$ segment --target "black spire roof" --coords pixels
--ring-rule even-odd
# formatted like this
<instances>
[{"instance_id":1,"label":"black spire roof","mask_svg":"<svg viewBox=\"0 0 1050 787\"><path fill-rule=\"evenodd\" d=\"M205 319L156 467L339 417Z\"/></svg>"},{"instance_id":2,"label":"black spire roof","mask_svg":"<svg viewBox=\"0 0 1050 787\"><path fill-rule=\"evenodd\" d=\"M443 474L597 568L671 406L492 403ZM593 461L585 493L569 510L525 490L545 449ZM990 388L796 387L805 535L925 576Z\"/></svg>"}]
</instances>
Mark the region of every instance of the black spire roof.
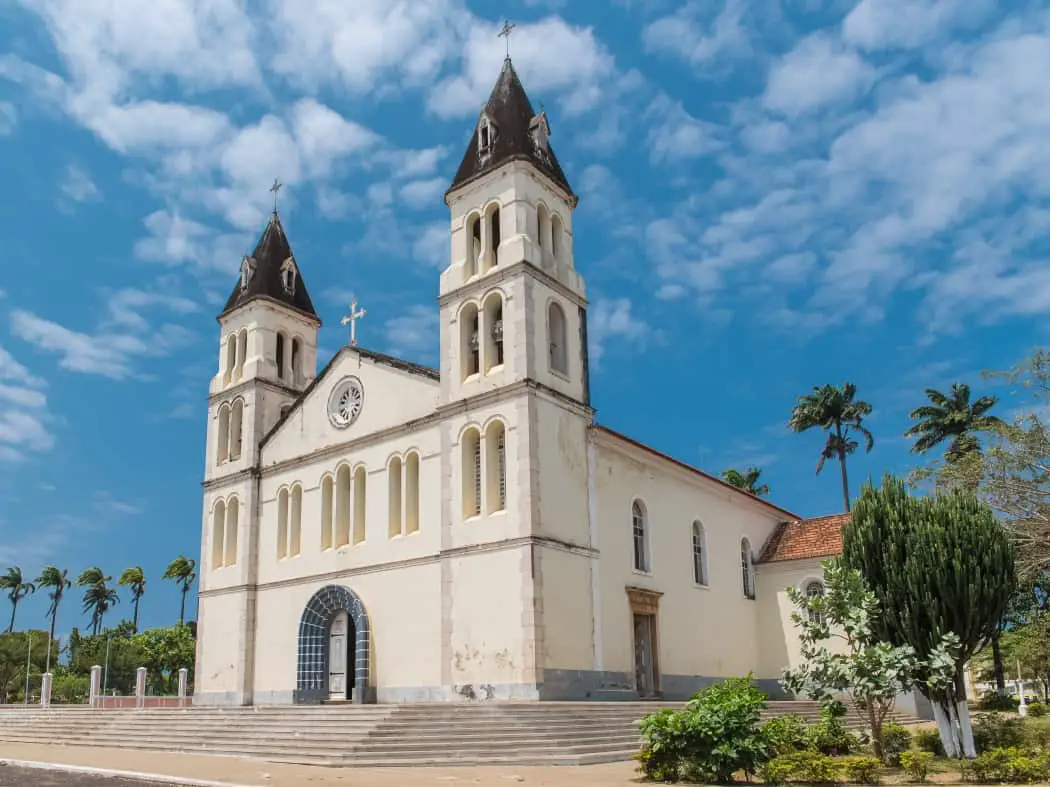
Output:
<instances>
[{"instance_id":1,"label":"black spire roof","mask_svg":"<svg viewBox=\"0 0 1050 787\"><path fill-rule=\"evenodd\" d=\"M545 132L542 145L536 145L532 129L541 124L547 129L545 112L537 117L509 57L505 61L498 80L482 112L464 157L450 187L449 192L493 169L514 160L527 160L551 178L574 198L576 198L553 151L546 143ZM479 127L486 116L495 127L495 136L488 155L482 156L479 150Z\"/></svg>"},{"instance_id":2,"label":"black spire roof","mask_svg":"<svg viewBox=\"0 0 1050 787\"><path fill-rule=\"evenodd\" d=\"M262 298L271 299L290 307L307 316L320 322L311 300L276 210L272 215L253 253L242 260L242 271L219 317L255 299ZM291 278L291 288L286 287L282 270L287 260L291 260L294 274ZM243 269L246 264L248 268L246 274Z\"/></svg>"}]
</instances>

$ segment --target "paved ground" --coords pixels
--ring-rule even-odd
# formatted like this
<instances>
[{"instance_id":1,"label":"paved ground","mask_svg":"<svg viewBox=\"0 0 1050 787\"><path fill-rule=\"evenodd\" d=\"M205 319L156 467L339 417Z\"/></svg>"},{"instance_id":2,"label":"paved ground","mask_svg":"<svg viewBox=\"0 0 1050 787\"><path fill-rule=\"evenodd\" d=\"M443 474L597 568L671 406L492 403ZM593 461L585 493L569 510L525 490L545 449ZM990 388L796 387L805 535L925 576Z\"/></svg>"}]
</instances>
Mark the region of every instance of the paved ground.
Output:
<instances>
[{"instance_id":1,"label":"paved ground","mask_svg":"<svg viewBox=\"0 0 1050 787\"><path fill-rule=\"evenodd\" d=\"M467 785L485 787L507 787L518 783L534 787L635 787L639 781L632 762L578 767L519 767L371 768L330 768L281 764L249 759L46 744L20 744L0 743L0 759L57 763L185 778L256 787L463 787ZM78 774L61 776L39 771L9 776L10 766L0 767L0 787L148 787L145 782L96 778ZM163 783L149 782L150 787Z\"/></svg>"}]
</instances>

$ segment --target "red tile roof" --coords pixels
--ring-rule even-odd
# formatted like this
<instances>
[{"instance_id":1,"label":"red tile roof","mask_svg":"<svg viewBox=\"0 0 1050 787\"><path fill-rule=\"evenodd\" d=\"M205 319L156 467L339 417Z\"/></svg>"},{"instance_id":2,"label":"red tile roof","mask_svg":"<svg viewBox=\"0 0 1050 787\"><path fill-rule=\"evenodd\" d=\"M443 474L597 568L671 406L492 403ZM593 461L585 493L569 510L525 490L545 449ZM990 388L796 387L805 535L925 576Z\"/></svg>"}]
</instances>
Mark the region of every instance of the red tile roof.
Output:
<instances>
[{"instance_id":1,"label":"red tile roof","mask_svg":"<svg viewBox=\"0 0 1050 787\"><path fill-rule=\"evenodd\" d=\"M850 520L850 514L846 513L789 521L779 526L766 543L758 562L765 563L790 560L832 557L842 555L842 531Z\"/></svg>"}]
</instances>

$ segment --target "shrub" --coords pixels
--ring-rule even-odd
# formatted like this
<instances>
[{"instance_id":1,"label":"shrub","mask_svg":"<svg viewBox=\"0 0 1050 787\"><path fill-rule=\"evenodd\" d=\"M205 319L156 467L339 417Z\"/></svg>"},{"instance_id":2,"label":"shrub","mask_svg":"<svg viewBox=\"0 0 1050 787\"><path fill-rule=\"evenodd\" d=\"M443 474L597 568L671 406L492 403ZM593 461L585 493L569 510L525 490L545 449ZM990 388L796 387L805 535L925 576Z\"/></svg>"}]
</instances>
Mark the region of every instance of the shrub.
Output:
<instances>
[{"instance_id":1,"label":"shrub","mask_svg":"<svg viewBox=\"0 0 1050 787\"><path fill-rule=\"evenodd\" d=\"M885 762L890 765L896 766L900 765L900 754L911 747L912 737L911 732L901 725L892 722L888 722L883 725L883 749Z\"/></svg>"},{"instance_id":2,"label":"shrub","mask_svg":"<svg viewBox=\"0 0 1050 787\"><path fill-rule=\"evenodd\" d=\"M857 784L874 785L879 783L879 769L881 764L877 757L870 756L853 756L842 759L841 763L849 781Z\"/></svg>"},{"instance_id":3,"label":"shrub","mask_svg":"<svg viewBox=\"0 0 1050 787\"><path fill-rule=\"evenodd\" d=\"M1019 700L1009 696L1001 695L997 692L993 691L989 691L984 694L977 703L979 710L986 711L1000 711L1011 712L1016 711L1019 705Z\"/></svg>"},{"instance_id":4,"label":"shrub","mask_svg":"<svg viewBox=\"0 0 1050 787\"><path fill-rule=\"evenodd\" d=\"M935 729L924 729L916 732L914 739L915 744L920 751L928 752L937 757L945 757L945 752L939 731Z\"/></svg>"},{"instance_id":5,"label":"shrub","mask_svg":"<svg viewBox=\"0 0 1050 787\"><path fill-rule=\"evenodd\" d=\"M859 741L856 736L848 732L843 721L846 711L845 707L840 703L833 703L822 708L818 723L809 727L806 733L807 745L820 753L833 756L850 754L859 748Z\"/></svg>"},{"instance_id":6,"label":"shrub","mask_svg":"<svg viewBox=\"0 0 1050 787\"><path fill-rule=\"evenodd\" d=\"M685 708L679 711L666 710L643 718L639 726L643 741L641 750L636 756L640 768L649 778L665 781L677 780L686 775L693 779L710 783L728 784L732 782L734 773L741 771L750 776L767 757L767 744L759 726L761 710L766 706L766 695L755 686L750 677L730 679L705 687L692 698Z\"/></svg>"},{"instance_id":7,"label":"shrub","mask_svg":"<svg viewBox=\"0 0 1050 787\"><path fill-rule=\"evenodd\" d=\"M774 755L787 754L804 749L806 745L807 728L805 720L797 714L788 714L771 719L762 726L762 732L769 745L769 751Z\"/></svg>"},{"instance_id":8,"label":"shrub","mask_svg":"<svg viewBox=\"0 0 1050 787\"><path fill-rule=\"evenodd\" d=\"M981 754L971 763L970 768L975 781L986 782L1031 783L1050 779L1050 753L1039 750L1026 750L1015 747L997 747Z\"/></svg>"},{"instance_id":9,"label":"shrub","mask_svg":"<svg viewBox=\"0 0 1050 787\"><path fill-rule=\"evenodd\" d=\"M69 674L56 674L53 679L52 688L52 704L77 704L85 702L89 694L90 680L88 676L81 676Z\"/></svg>"},{"instance_id":10,"label":"shrub","mask_svg":"<svg viewBox=\"0 0 1050 787\"><path fill-rule=\"evenodd\" d=\"M1025 740L1025 732L1023 720L1018 717L1008 717L998 713L982 713L974 716L973 731L974 743L978 754L992 749L1024 746Z\"/></svg>"},{"instance_id":11,"label":"shrub","mask_svg":"<svg viewBox=\"0 0 1050 787\"><path fill-rule=\"evenodd\" d=\"M1045 704L1041 702L1034 702L1028 705L1028 715L1034 718L1040 718L1047 715L1047 708Z\"/></svg>"},{"instance_id":12,"label":"shrub","mask_svg":"<svg viewBox=\"0 0 1050 787\"><path fill-rule=\"evenodd\" d=\"M841 774L843 769L839 762L829 756L813 751L800 751L789 754L781 755L770 760L761 767L760 774L767 784L783 784L790 781L795 781L813 784L826 784L836 781Z\"/></svg>"},{"instance_id":13,"label":"shrub","mask_svg":"<svg viewBox=\"0 0 1050 787\"><path fill-rule=\"evenodd\" d=\"M926 781L929 773L929 766L933 759L933 754L926 751L917 751L910 750L900 753L900 759L901 765L912 781L921 783Z\"/></svg>"}]
</instances>

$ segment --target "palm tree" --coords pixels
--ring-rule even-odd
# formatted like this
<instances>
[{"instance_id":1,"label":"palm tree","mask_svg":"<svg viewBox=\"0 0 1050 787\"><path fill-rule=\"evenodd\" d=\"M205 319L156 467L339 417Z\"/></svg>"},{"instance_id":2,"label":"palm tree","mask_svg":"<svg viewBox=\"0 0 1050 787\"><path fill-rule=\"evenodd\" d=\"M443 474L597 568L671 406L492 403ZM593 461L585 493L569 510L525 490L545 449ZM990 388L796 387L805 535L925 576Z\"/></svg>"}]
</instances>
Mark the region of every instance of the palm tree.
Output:
<instances>
[{"instance_id":1,"label":"palm tree","mask_svg":"<svg viewBox=\"0 0 1050 787\"><path fill-rule=\"evenodd\" d=\"M762 472L760 468L748 467L746 471L742 473L735 469L728 469L722 472L722 477L724 481L737 488L747 492L757 497L761 497L766 495L770 492L767 484L757 485Z\"/></svg>"},{"instance_id":2,"label":"palm tree","mask_svg":"<svg viewBox=\"0 0 1050 787\"><path fill-rule=\"evenodd\" d=\"M112 606L119 602L119 597L116 591L107 587L106 583L111 580L112 576L108 576L98 567L89 567L82 572L76 582L77 586L87 588L83 596L83 609L85 613L90 611L92 615L92 634L98 634L105 613Z\"/></svg>"},{"instance_id":3,"label":"palm tree","mask_svg":"<svg viewBox=\"0 0 1050 787\"><path fill-rule=\"evenodd\" d=\"M38 589L48 588L52 590L49 594L50 604L46 615L50 618L50 641L54 640L58 609L65 591L72 586L72 582L68 579L68 570L61 570L54 566L47 566L42 571L36 582Z\"/></svg>"},{"instance_id":4,"label":"palm tree","mask_svg":"<svg viewBox=\"0 0 1050 787\"><path fill-rule=\"evenodd\" d=\"M162 578L173 580L179 585L181 591L180 624L184 623L186 596L196 577L196 561L181 555L170 563Z\"/></svg>"},{"instance_id":5,"label":"palm tree","mask_svg":"<svg viewBox=\"0 0 1050 787\"><path fill-rule=\"evenodd\" d=\"M999 400L993 396L982 396L971 403L971 391L969 385L962 383L953 383L948 395L935 389L926 389L925 393L931 404L914 409L908 416L917 422L905 432L905 436L917 438L911 450L916 453L924 453L947 440L952 440L945 454L946 461L954 463L971 453L980 451L980 443L975 433L992 429L1003 424L1000 418L986 414Z\"/></svg>"},{"instance_id":6,"label":"palm tree","mask_svg":"<svg viewBox=\"0 0 1050 787\"><path fill-rule=\"evenodd\" d=\"M842 387L829 384L814 388L812 393L800 397L793 410L788 427L798 434L818 426L828 434L816 468L817 475L821 472L826 460L836 458L840 461L842 489L846 513L850 510L846 457L856 451L858 443L852 436L851 431L863 435L867 453L872 450L874 443L872 433L861 423L873 410L869 403L855 399L857 386L847 381Z\"/></svg>"},{"instance_id":7,"label":"palm tree","mask_svg":"<svg viewBox=\"0 0 1050 787\"><path fill-rule=\"evenodd\" d=\"M9 624L8 633L13 632L17 607L20 600L36 590L36 586L30 582L25 582L20 567L9 567L4 575L0 576L0 590L7 590L9 599L12 605L12 613Z\"/></svg>"},{"instance_id":8,"label":"palm tree","mask_svg":"<svg viewBox=\"0 0 1050 787\"><path fill-rule=\"evenodd\" d=\"M118 584L129 588L132 594L134 606L133 621L133 629L137 634L137 625L140 600L145 591L146 583L146 579L143 571L140 566L136 566L125 569L118 581Z\"/></svg>"}]
</instances>

